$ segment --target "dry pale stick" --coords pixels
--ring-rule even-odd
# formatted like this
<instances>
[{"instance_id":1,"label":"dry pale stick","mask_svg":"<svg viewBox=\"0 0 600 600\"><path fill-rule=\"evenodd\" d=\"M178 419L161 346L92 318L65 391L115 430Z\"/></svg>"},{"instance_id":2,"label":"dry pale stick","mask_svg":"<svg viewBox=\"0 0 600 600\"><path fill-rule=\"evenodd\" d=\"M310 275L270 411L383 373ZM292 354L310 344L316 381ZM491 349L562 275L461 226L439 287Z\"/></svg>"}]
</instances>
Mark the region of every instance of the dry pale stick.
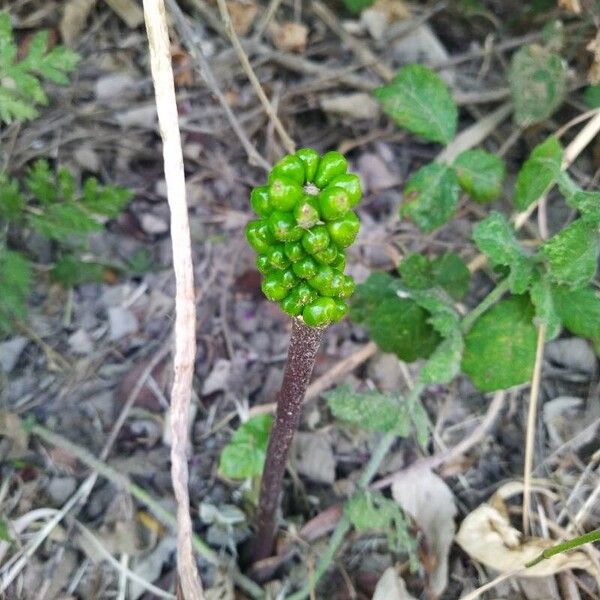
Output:
<instances>
[{"instance_id":1,"label":"dry pale stick","mask_svg":"<svg viewBox=\"0 0 600 600\"><path fill-rule=\"evenodd\" d=\"M218 7L227 32L231 42L237 54L243 69L251 84L259 98L267 115L273 124L281 139L287 152L292 155L295 151L295 144L285 129L272 105L265 93L256 75L253 70L247 55L233 27L225 0L217 0Z\"/></svg>"},{"instance_id":2,"label":"dry pale stick","mask_svg":"<svg viewBox=\"0 0 600 600\"><path fill-rule=\"evenodd\" d=\"M527 426L524 472L523 509L523 534L529 535L529 519L531 504L531 482L534 448L537 411L543 361L543 355L546 332L546 327L543 323L538 326L536 351L529 402Z\"/></svg>"},{"instance_id":3,"label":"dry pale stick","mask_svg":"<svg viewBox=\"0 0 600 600\"><path fill-rule=\"evenodd\" d=\"M158 119L163 145L164 170L171 218L170 225L176 286L175 299L176 312L174 329L175 345L173 366L174 378L171 393L171 476L177 504L177 568L185 600L202 600L203 592L192 548L192 526L189 510L187 447L189 411L196 349L195 332L196 328L195 301L191 241L186 200L184 169L166 15L163 0L143 0L144 14L149 45L152 76L154 83Z\"/></svg>"}]
</instances>

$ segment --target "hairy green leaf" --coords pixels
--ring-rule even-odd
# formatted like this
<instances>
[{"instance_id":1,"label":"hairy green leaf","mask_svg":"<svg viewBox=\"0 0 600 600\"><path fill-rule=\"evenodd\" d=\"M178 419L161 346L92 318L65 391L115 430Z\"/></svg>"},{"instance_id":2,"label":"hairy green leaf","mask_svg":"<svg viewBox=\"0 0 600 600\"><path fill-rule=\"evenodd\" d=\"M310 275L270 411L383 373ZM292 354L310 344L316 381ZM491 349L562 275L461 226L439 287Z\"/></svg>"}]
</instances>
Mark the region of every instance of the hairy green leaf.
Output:
<instances>
[{"instance_id":1,"label":"hairy green leaf","mask_svg":"<svg viewBox=\"0 0 600 600\"><path fill-rule=\"evenodd\" d=\"M90 216L81 210L79 206L73 203L65 204L60 204L56 203L45 207L42 215L34 214L28 216L29 224L41 235L47 238L59 241L64 241L69 239L74 236L83 236L102 229L102 225Z\"/></svg>"},{"instance_id":2,"label":"hairy green leaf","mask_svg":"<svg viewBox=\"0 0 600 600\"><path fill-rule=\"evenodd\" d=\"M450 297L446 294L444 290L437 288L433 288L425 290L414 290L410 291L411 298L421 307L429 313L428 321L442 337L447 337L459 330L459 317L451 303Z\"/></svg>"},{"instance_id":3,"label":"hairy green leaf","mask_svg":"<svg viewBox=\"0 0 600 600\"><path fill-rule=\"evenodd\" d=\"M49 34L45 31L39 32L32 37L27 47L27 53L23 58L19 59L8 12L0 12L0 122L9 123L15 120L22 121L32 119L38 115L36 106L48 104L48 99L40 80L45 79L57 84L65 85L69 83L68 74L75 69L79 61L79 54L59 45L47 52Z\"/></svg>"},{"instance_id":4,"label":"hairy green leaf","mask_svg":"<svg viewBox=\"0 0 600 600\"><path fill-rule=\"evenodd\" d=\"M577 190L572 194L567 196L566 200L568 205L580 212L585 221L592 225L600 226L600 192Z\"/></svg>"},{"instance_id":5,"label":"hairy green leaf","mask_svg":"<svg viewBox=\"0 0 600 600\"><path fill-rule=\"evenodd\" d=\"M546 331L545 338L548 342L558 336L561 330L562 322L555 305L552 287L548 279L537 272L529 291L531 300L534 306L536 318L538 321L546 326Z\"/></svg>"},{"instance_id":6,"label":"hairy green leaf","mask_svg":"<svg viewBox=\"0 0 600 600\"><path fill-rule=\"evenodd\" d=\"M552 292L555 308L564 326L573 334L594 340L596 347L600 349L600 294L589 286L576 289L572 289L566 286L554 286Z\"/></svg>"},{"instance_id":7,"label":"hairy green leaf","mask_svg":"<svg viewBox=\"0 0 600 600\"><path fill-rule=\"evenodd\" d=\"M66 287L71 287L88 282L102 282L106 266L99 263L80 260L78 257L71 255L65 255L56 262L50 271L50 275L52 279Z\"/></svg>"},{"instance_id":8,"label":"hairy green leaf","mask_svg":"<svg viewBox=\"0 0 600 600\"><path fill-rule=\"evenodd\" d=\"M505 166L503 160L497 156L480 149L465 151L457 157L453 165L460 185L469 195L474 200L481 203L493 202L502 194L502 186L505 176Z\"/></svg>"},{"instance_id":9,"label":"hairy green leaf","mask_svg":"<svg viewBox=\"0 0 600 600\"><path fill-rule=\"evenodd\" d=\"M534 310L527 296L514 296L498 303L480 317L465 337L465 350L462 362L463 371L470 377L476 387L482 391L491 391L508 388L528 381L531 377L535 359L537 333L533 322Z\"/></svg>"},{"instance_id":10,"label":"hairy green leaf","mask_svg":"<svg viewBox=\"0 0 600 600\"><path fill-rule=\"evenodd\" d=\"M374 309L384 300L394 299L398 298L397 291L402 288L399 280L384 272L374 271L369 276L367 280L363 283L358 285L355 292L350 299L350 306L349 315L351 320L355 323L361 325L366 325L369 316Z\"/></svg>"},{"instance_id":11,"label":"hairy green leaf","mask_svg":"<svg viewBox=\"0 0 600 600\"><path fill-rule=\"evenodd\" d=\"M18 218L23 212L25 205L25 200L20 190L18 181L14 179L10 179L4 174L0 172L0 218L8 221Z\"/></svg>"},{"instance_id":12,"label":"hairy green leaf","mask_svg":"<svg viewBox=\"0 0 600 600\"><path fill-rule=\"evenodd\" d=\"M419 65L407 65L401 69L390 83L375 90L374 95L381 104L384 112L391 116L398 125L428 140L445 144L449 143L455 136L458 117L458 110L450 92L441 78L435 73L426 67Z\"/></svg>"},{"instance_id":13,"label":"hairy green leaf","mask_svg":"<svg viewBox=\"0 0 600 600\"><path fill-rule=\"evenodd\" d=\"M221 454L219 466L219 471L222 476L233 479L243 479L255 477L262 474L266 455L269 435L273 421L272 415L263 415L253 417L244 423L238 428Z\"/></svg>"},{"instance_id":14,"label":"hairy green leaf","mask_svg":"<svg viewBox=\"0 0 600 600\"><path fill-rule=\"evenodd\" d=\"M370 391L361 393L352 391L348 386L341 386L325 394L325 398L334 417L355 426L363 429L385 433L393 433L401 437L406 437L410 434L412 422L406 402L401 399L375 391Z\"/></svg>"},{"instance_id":15,"label":"hairy green leaf","mask_svg":"<svg viewBox=\"0 0 600 600\"><path fill-rule=\"evenodd\" d=\"M526 127L546 119L562 104L566 93L567 73L566 64L560 56L539 45L528 45L513 53L509 74L509 81L515 109L515 119L518 125Z\"/></svg>"},{"instance_id":16,"label":"hairy green leaf","mask_svg":"<svg viewBox=\"0 0 600 600\"><path fill-rule=\"evenodd\" d=\"M448 384L459 373L464 349L464 341L460 331L454 331L440 343L421 370L419 378L422 383L426 385L437 384Z\"/></svg>"},{"instance_id":17,"label":"hairy green leaf","mask_svg":"<svg viewBox=\"0 0 600 600\"><path fill-rule=\"evenodd\" d=\"M518 173L513 201L516 208L523 211L540 198L549 186L555 183L561 171L561 165L563 154L563 150L556 137L550 137L535 148Z\"/></svg>"},{"instance_id":18,"label":"hairy green leaf","mask_svg":"<svg viewBox=\"0 0 600 600\"><path fill-rule=\"evenodd\" d=\"M403 202L400 209L401 216L410 218L424 232L430 232L447 222L454 213L458 202L459 194L459 188L457 176L452 169L441 163L431 163L420 168L408 181L403 191Z\"/></svg>"},{"instance_id":19,"label":"hairy green leaf","mask_svg":"<svg viewBox=\"0 0 600 600\"><path fill-rule=\"evenodd\" d=\"M490 260L493 265L501 265L509 268L509 282L511 291L516 294L523 293L527 288L531 280L533 269L533 262L516 239L514 229L503 215L494 211L485 219L476 225L473 231L473 238L478 247Z\"/></svg>"},{"instance_id":20,"label":"hairy green leaf","mask_svg":"<svg viewBox=\"0 0 600 600\"><path fill-rule=\"evenodd\" d=\"M132 193L129 189L117 186L101 186L95 178L91 177L85 180L81 202L87 209L96 214L102 215L113 218L117 217L124 209L130 201L132 197Z\"/></svg>"},{"instance_id":21,"label":"hairy green leaf","mask_svg":"<svg viewBox=\"0 0 600 600\"><path fill-rule=\"evenodd\" d=\"M468 289L470 278L470 273L465 263L457 254L449 252L431 261L423 255L415 253L409 255L398 265L398 270L402 278L402 282L410 289L421 290L437 286L442 287L454 300L460 300Z\"/></svg>"},{"instance_id":22,"label":"hairy green leaf","mask_svg":"<svg viewBox=\"0 0 600 600\"><path fill-rule=\"evenodd\" d=\"M26 316L27 306L27 299L30 292L32 273L31 266L28 260L20 253L0 248L0 333L7 333L11 331L14 319L22 319Z\"/></svg>"},{"instance_id":23,"label":"hairy green leaf","mask_svg":"<svg viewBox=\"0 0 600 600\"><path fill-rule=\"evenodd\" d=\"M566 285L575 288L584 286L592 280L596 272L598 258L600 250L600 239L597 227L587 222L583 219L578 219L563 229L544 244L542 248L542 252L548 260L548 271L550 276L555 283Z\"/></svg>"},{"instance_id":24,"label":"hairy green leaf","mask_svg":"<svg viewBox=\"0 0 600 600\"><path fill-rule=\"evenodd\" d=\"M393 500L387 498L379 492L368 492L356 493L345 505L344 512L354 527L359 530L378 530L384 532L387 536L390 550L396 552L404 551L408 554L413 571L418 565L417 548L416 540L411 536L409 525L399 505Z\"/></svg>"},{"instance_id":25,"label":"hairy green leaf","mask_svg":"<svg viewBox=\"0 0 600 600\"><path fill-rule=\"evenodd\" d=\"M55 203L59 198L59 187L57 184L57 179L55 174L51 169L49 163L45 160L38 160L32 166L28 168L25 179L25 185L32 196L42 204L48 204Z\"/></svg>"}]
</instances>

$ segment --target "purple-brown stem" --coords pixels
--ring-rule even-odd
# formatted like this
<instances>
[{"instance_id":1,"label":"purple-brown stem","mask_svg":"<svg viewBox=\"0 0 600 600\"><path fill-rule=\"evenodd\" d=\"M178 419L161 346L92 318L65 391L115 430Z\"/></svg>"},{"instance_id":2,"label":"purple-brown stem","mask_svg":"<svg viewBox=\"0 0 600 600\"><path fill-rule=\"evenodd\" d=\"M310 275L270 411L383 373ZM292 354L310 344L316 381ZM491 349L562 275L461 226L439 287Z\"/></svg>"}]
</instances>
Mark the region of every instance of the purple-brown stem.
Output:
<instances>
[{"instance_id":1,"label":"purple-brown stem","mask_svg":"<svg viewBox=\"0 0 600 600\"><path fill-rule=\"evenodd\" d=\"M307 326L301 319L294 318L286 365L282 385L278 395L275 421L270 436L261 484L258 512L258 529L254 544L254 560L261 560L271 555L276 525L276 518L283 478L292 439L299 423L302 404L311 376L324 329Z\"/></svg>"}]
</instances>

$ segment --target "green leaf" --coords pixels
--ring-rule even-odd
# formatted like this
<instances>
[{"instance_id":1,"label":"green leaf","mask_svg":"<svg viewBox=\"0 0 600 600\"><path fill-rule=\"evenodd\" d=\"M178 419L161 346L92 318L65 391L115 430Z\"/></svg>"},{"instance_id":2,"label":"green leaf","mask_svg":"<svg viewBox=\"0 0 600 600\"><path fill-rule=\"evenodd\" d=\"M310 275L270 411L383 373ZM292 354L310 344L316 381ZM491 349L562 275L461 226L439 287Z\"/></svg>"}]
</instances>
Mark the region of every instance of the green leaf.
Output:
<instances>
[{"instance_id":1,"label":"green leaf","mask_svg":"<svg viewBox=\"0 0 600 600\"><path fill-rule=\"evenodd\" d=\"M400 507L394 500L386 498L379 492L358 492L344 505L344 513L357 530L378 530L387 534L389 549L394 552L405 551L409 556L412 571L418 567L417 544L416 539L411 535L409 525Z\"/></svg>"},{"instance_id":2,"label":"green leaf","mask_svg":"<svg viewBox=\"0 0 600 600\"><path fill-rule=\"evenodd\" d=\"M465 337L465 350L462 362L463 371L470 377L477 388L484 392L507 388L530 381L535 360L537 331L533 323L534 310L527 296L515 296L498 303L480 317Z\"/></svg>"},{"instance_id":3,"label":"green leaf","mask_svg":"<svg viewBox=\"0 0 600 600\"><path fill-rule=\"evenodd\" d=\"M262 474L266 455L269 435L273 421L272 415L257 415L244 423L239 427L221 453L219 471L222 476L233 479L243 479L256 477Z\"/></svg>"},{"instance_id":4,"label":"green leaf","mask_svg":"<svg viewBox=\"0 0 600 600\"><path fill-rule=\"evenodd\" d=\"M509 81L513 100L515 107L515 121L522 127L526 127L544 120L551 116L562 103L566 94L567 72L566 64L560 56L539 45L528 45L513 53L509 74Z\"/></svg>"},{"instance_id":5,"label":"green leaf","mask_svg":"<svg viewBox=\"0 0 600 600\"><path fill-rule=\"evenodd\" d=\"M59 187L57 184L55 173L50 168L49 163L45 160L37 160L27 171L25 181L25 185L34 198L43 204L48 204L55 203L59 197Z\"/></svg>"},{"instance_id":6,"label":"green leaf","mask_svg":"<svg viewBox=\"0 0 600 600\"><path fill-rule=\"evenodd\" d=\"M0 248L0 289L3 293L0 293L0 332L9 333L12 329L12 325L15 319L24 319L27 311L27 300L30 292L32 273L29 261L20 253Z\"/></svg>"},{"instance_id":7,"label":"green leaf","mask_svg":"<svg viewBox=\"0 0 600 600\"><path fill-rule=\"evenodd\" d=\"M541 251L548 261L548 271L549 275L555 283L567 285L573 288L582 287L592 280L596 272L598 258L600 250L600 239L597 228L583 219L578 219L563 229L544 244Z\"/></svg>"},{"instance_id":8,"label":"green leaf","mask_svg":"<svg viewBox=\"0 0 600 600\"><path fill-rule=\"evenodd\" d=\"M464 349L464 341L462 336L458 330L441 342L420 371L419 380L425 385L439 384L443 385L448 383L459 373Z\"/></svg>"},{"instance_id":9,"label":"green leaf","mask_svg":"<svg viewBox=\"0 0 600 600\"><path fill-rule=\"evenodd\" d=\"M60 242L75 236L83 236L96 231L102 230L102 225L81 210L77 204L69 203L71 204L53 204L45 207L42 215L33 214L28 216L29 223L40 235Z\"/></svg>"},{"instance_id":10,"label":"green leaf","mask_svg":"<svg viewBox=\"0 0 600 600\"><path fill-rule=\"evenodd\" d=\"M597 291L588 286L573 290L566 286L554 286L552 292L555 308L564 326L574 335L589 338L595 341L597 346L600 339L600 297Z\"/></svg>"},{"instance_id":11,"label":"green leaf","mask_svg":"<svg viewBox=\"0 0 600 600\"><path fill-rule=\"evenodd\" d=\"M438 288L433 288L426 290L414 290L410 292L411 298L421 307L427 311L429 315L427 320L442 337L447 337L459 330L459 317L451 303L449 296L442 290Z\"/></svg>"},{"instance_id":12,"label":"green leaf","mask_svg":"<svg viewBox=\"0 0 600 600\"><path fill-rule=\"evenodd\" d=\"M124 209L130 201L133 195L129 189L117 186L101 186L95 178L91 177L85 180L83 188L83 194L80 202L91 212L113 218L117 217Z\"/></svg>"},{"instance_id":13,"label":"green leaf","mask_svg":"<svg viewBox=\"0 0 600 600\"><path fill-rule=\"evenodd\" d=\"M52 279L66 287L73 287L88 282L102 282L106 267L100 263L83 261L76 257L71 255L67 255L60 258L54 265L50 271L50 275Z\"/></svg>"},{"instance_id":14,"label":"green leaf","mask_svg":"<svg viewBox=\"0 0 600 600\"><path fill-rule=\"evenodd\" d=\"M405 401L376 391L370 391L361 393L352 391L348 386L341 386L325 394L325 398L330 409L335 418L365 430L394 434L401 437L407 437L410 433L412 426L411 418Z\"/></svg>"},{"instance_id":15,"label":"green leaf","mask_svg":"<svg viewBox=\"0 0 600 600\"><path fill-rule=\"evenodd\" d=\"M383 351L395 353L400 359L410 362L420 358L429 356L439 342L439 336L427 321L430 315L412 300L409 293L402 289L401 283L387 274L375 272L370 275L366 282L358 286L351 299L350 317L355 323L366 325L371 338Z\"/></svg>"},{"instance_id":16,"label":"green leaf","mask_svg":"<svg viewBox=\"0 0 600 600\"><path fill-rule=\"evenodd\" d=\"M442 288L456 300L460 300L468 289L470 278L470 273L465 263L457 254L449 252L431 261L423 255L415 253L409 255L398 265L398 270L402 278L402 282L409 288L416 290L422 290L437 286Z\"/></svg>"},{"instance_id":17,"label":"green leaf","mask_svg":"<svg viewBox=\"0 0 600 600\"><path fill-rule=\"evenodd\" d=\"M0 172L0 218L7 221L14 220L21 216L25 207L25 200L20 190L19 184L16 179L10 179L4 174Z\"/></svg>"},{"instance_id":18,"label":"green leaf","mask_svg":"<svg viewBox=\"0 0 600 600\"><path fill-rule=\"evenodd\" d=\"M10 535L6 521L2 519L0 519L0 540L10 543L12 542L12 539Z\"/></svg>"},{"instance_id":19,"label":"green leaf","mask_svg":"<svg viewBox=\"0 0 600 600\"><path fill-rule=\"evenodd\" d=\"M431 272L434 283L443 289L456 301L462 299L468 290L471 276L471 274L466 264L459 255L449 252L435 259L431 263Z\"/></svg>"},{"instance_id":20,"label":"green leaf","mask_svg":"<svg viewBox=\"0 0 600 600\"><path fill-rule=\"evenodd\" d=\"M350 12L355 13L360 13L364 9L370 7L373 3L374 0L343 0L345 6Z\"/></svg>"},{"instance_id":21,"label":"green leaf","mask_svg":"<svg viewBox=\"0 0 600 600\"><path fill-rule=\"evenodd\" d=\"M585 89L584 96L584 102L590 109L594 109L600 107L600 85L590 85Z\"/></svg>"},{"instance_id":22,"label":"green leaf","mask_svg":"<svg viewBox=\"0 0 600 600\"><path fill-rule=\"evenodd\" d=\"M403 191L403 203L400 209L401 216L410 218L424 232L430 232L447 222L455 212L459 195L459 188L457 176L452 169L440 163L431 163L420 168L408 181Z\"/></svg>"},{"instance_id":23,"label":"green leaf","mask_svg":"<svg viewBox=\"0 0 600 600\"><path fill-rule=\"evenodd\" d=\"M531 300L534 306L536 318L539 322L544 324L546 328L545 340L549 341L558 336L561 330L562 322L555 305L552 287L547 278L537 273L529 291Z\"/></svg>"},{"instance_id":24,"label":"green leaf","mask_svg":"<svg viewBox=\"0 0 600 600\"><path fill-rule=\"evenodd\" d=\"M549 186L555 183L561 171L561 165L563 154L563 150L556 137L551 137L535 148L518 173L513 201L516 208L522 211L526 209L541 197Z\"/></svg>"},{"instance_id":25,"label":"green leaf","mask_svg":"<svg viewBox=\"0 0 600 600\"><path fill-rule=\"evenodd\" d=\"M473 238L478 247L489 259L494 266L500 265L509 267L509 281L511 292L518 294L522 293L527 289L533 273L533 262L516 239L514 229L503 215L494 211L485 219L476 225L473 231Z\"/></svg>"},{"instance_id":26,"label":"green leaf","mask_svg":"<svg viewBox=\"0 0 600 600\"><path fill-rule=\"evenodd\" d=\"M577 190L574 193L566 198L567 204L580 212L585 221L593 225L600 225L600 192Z\"/></svg>"},{"instance_id":27,"label":"green leaf","mask_svg":"<svg viewBox=\"0 0 600 600\"><path fill-rule=\"evenodd\" d=\"M15 120L22 121L33 119L39 114L35 106L48 104L48 99L41 84L41 78L63 85L69 84L68 74L75 69L79 61L79 55L71 50L58 45L47 53L48 33L43 31L34 35L27 46L27 54L19 60L8 12L0 12L0 120L8 124Z\"/></svg>"},{"instance_id":28,"label":"green leaf","mask_svg":"<svg viewBox=\"0 0 600 600\"><path fill-rule=\"evenodd\" d=\"M505 176L505 165L501 158L483 150L477 149L464 151L457 157L453 165L460 185L469 195L474 200L481 203L487 203L495 200L502 194L502 186Z\"/></svg>"},{"instance_id":29,"label":"green leaf","mask_svg":"<svg viewBox=\"0 0 600 600\"><path fill-rule=\"evenodd\" d=\"M435 73L426 67L419 65L407 65L401 69L390 83L375 90L374 95L381 104L384 112L393 118L398 125L428 140L447 144L455 137L458 117L458 110L450 92L443 80Z\"/></svg>"}]
</instances>

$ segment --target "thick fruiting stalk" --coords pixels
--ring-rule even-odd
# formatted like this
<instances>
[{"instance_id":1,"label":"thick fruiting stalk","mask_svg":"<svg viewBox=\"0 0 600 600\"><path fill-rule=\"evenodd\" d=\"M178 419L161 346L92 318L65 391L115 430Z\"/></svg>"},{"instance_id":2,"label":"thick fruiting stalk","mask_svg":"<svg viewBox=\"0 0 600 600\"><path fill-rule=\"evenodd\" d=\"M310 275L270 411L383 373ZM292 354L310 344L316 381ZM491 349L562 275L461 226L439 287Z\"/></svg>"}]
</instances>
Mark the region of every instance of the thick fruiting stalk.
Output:
<instances>
[{"instance_id":1,"label":"thick fruiting stalk","mask_svg":"<svg viewBox=\"0 0 600 600\"><path fill-rule=\"evenodd\" d=\"M361 199L361 185L357 175L346 173L348 161L338 152L332 151L321 156L313 149L305 148L283 158L275 165L268 178L268 184L252 190L250 201L253 209L260 218L249 223L246 229L247 240L258 254L256 266L263 275L262 290L268 299L279 303L282 310L294 318L292 333L283 383L278 398L276 420L271 433L262 480L258 513L258 531L254 547L255 561L267 557L272 550L278 503L290 445L299 422L302 402L313 368L324 327L343 318L347 311L346 300L354 291L354 280L343 272L346 264L345 250L356 239L360 223L352 209Z\"/></svg>"},{"instance_id":2,"label":"thick fruiting stalk","mask_svg":"<svg viewBox=\"0 0 600 600\"><path fill-rule=\"evenodd\" d=\"M303 398L308 386L324 329L307 326L299 317L294 320L283 381L277 400L276 418L270 436L265 465L261 482L258 519L258 528L254 548L254 559L259 560L270 556L272 550L276 524L276 517L282 483L291 442L299 423Z\"/></svg>"}]
</instances>

